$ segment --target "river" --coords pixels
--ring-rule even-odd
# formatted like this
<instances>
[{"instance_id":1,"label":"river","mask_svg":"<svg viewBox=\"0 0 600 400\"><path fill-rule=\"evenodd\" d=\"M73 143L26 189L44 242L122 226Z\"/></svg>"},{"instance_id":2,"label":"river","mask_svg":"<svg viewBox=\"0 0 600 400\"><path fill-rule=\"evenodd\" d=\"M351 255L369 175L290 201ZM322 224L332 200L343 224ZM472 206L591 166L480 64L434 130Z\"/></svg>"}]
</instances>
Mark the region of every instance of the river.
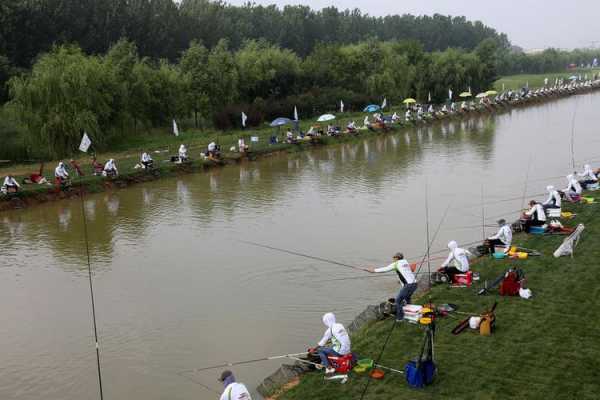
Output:
<instances>
[{"instance_id":1,"label":"river","mask_svg":"<svg viewBox=\"0 0 600 400\"><path fill-rule=\"evenodd\" d=\"M579 170L584 160L599 160L600 94L588 94L495 115L477 116L464 121L451 121L295 154L283 154L207 172L156 181L121 190L86 196L84 205L88 221L105 399L141 400L176 399L213 399L218 397L188 377L219 392L218 370L188 376L181 371L232 361L299 352L316 343L324 331L320 315L331 310L346 323L365 307L389 297L398 288L394 277L334 280L366 275L353 269L243 244L244 239L359 266L385 265L396 251L403 251L411 261L419 258L426 246L426 187L428 192L430 232L432 236L448 204L449 212L432 247L443 250L448 241L471 242L482 237L482 210L491 225L500 215L514 220L525 199L544 193L547 183L564 188L571 165L572 122L575 114L574 154ZM77 400L99 398L81 206L77 198L0 214L0 395L1 399ZM233 368L239 380L253 388L279 365L273 362Z\"/></svg>"}]
</instances>

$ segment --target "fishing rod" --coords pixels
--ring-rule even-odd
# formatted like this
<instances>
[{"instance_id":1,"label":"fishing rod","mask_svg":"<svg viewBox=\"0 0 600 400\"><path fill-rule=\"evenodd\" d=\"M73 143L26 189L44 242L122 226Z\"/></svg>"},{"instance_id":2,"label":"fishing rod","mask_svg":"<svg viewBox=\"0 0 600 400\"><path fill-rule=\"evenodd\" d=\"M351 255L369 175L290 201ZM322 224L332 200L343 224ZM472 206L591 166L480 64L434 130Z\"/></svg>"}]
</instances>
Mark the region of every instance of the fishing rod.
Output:
<instances>
[{"instance_id":1,"label":"fishing rod","mask_svg":"<svg viewBox=\"0 0 600 400\"><path fill-rule=\"evenodd\" d=\"M85 245L87 258L87 264L90 293L93 325L95 344L99 390L100 399L104 400L103 391L101 368L97 327L95 305L92 276L90 256L88 234L86 212L85 213L84 194L82 176L79 176L81 206Z\"/></svg>"},{"instance_id":2,"label":"fishing rod","mask_svg":"<svg viewBox=\"0 0 600 400\"><path fill-rule=\"evenodd\" d=\"M426 252L428 268L428 278L429 286L431 289L432 283L431 274L431 270L430 247L430 243L429 239L430 235L429 230L429 210L428 189L428 185L426 181L425 191L425 195L426 199L425 203L426 219L426 236L427 250Z\"/></svg>"},{"instance_id":3,"label":"fishing rod","mask_svg":"<svg viewBox=\"0 0 600 400\"><path fill-rule=\"evenodd\" d=\"M254 242L249 241L239 240L239 242L246 244L268 249L285 253L307 258L324 262L344 267L353 269L367 272L368 271L364 268L359 267L343 263L333 260L323 258L301 253L294 251L284 249L266 245Z\"/></svg>"},{"instance_id":4,"label":"fishing rod","mask_svg":"<svg viewBox=\"0 0 600 400\"><path fill-rule=\"evenodd\" d=\"M251 364L260 362L269 361L286 358L290 358L302 356L307 354L306 350L305 352L292 354L288 354L273 356L264 357L255 359L233 362L229 362L217 365L202 368L192 369L186 370L181 372L191 372L196 373L211 370L230 367Z\"/></svg>"},{"instance_id":5,"label":"fishing rod","mask_svg":"<svg viewBox=\"0 0 600 400\"><path fill-rule=\"evenodd\" d=\"M575 127L576 117L578 105L578 98L576 98L575 105L574 114L573 112L571 131L572 129L571 136L571 141L570 145L572 164L572 168L575 169L575 160L574 147L575 131Z\"/></svg>"},{"instance_id":6,"label":"fishing rod","mask_svg":"<svg viewBox=\"0 0 600 400\"><path fill-rule=\"evenodd\" d=\"M528 183L529 176L532 159L532 157L531 152L529 158L528 162L528 166L525 179L525 183L523 192L522 201L522 208L525 208L525 201Z\"/></svg>"},{"instance_id":7,"label":"fishing rod","mask_svg":"<svg viewBox=\"0 0 600 400\"><path fill-rule=\"evenodd\" d=\"M177 375L190 381L213 393L219 394L220 396L221 392L218 391L209 386L202 383L194 379L183 374L183 372L187 372L185 371L181 372L176 372L176 376Z\"/></svg>"}]
</instances>

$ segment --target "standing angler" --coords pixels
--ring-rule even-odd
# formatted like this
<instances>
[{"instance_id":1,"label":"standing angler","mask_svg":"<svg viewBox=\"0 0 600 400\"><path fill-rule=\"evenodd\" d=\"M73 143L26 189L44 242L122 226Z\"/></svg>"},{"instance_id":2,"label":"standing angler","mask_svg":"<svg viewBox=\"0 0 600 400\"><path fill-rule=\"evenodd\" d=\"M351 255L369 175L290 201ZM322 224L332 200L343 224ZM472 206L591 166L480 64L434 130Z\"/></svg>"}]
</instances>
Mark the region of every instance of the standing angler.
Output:
<instances>
[{"instance_id":1,"label":"standing angler","mask_svg":"<svg viewBox=\"0 0 600 400\"><path fill-rule=\"evenodd\" d=\"M417 282L414 274L408 262L404 258L403 253L396 253L393 258L393 262L386 267L376 268L370 268L366 270L371 273L380 273L389 272L395 270L398 276L402 286L396 298L396 319L398 322L404 320L403 303L405 302L410 305L411 298L417 287Z\"/></svg>"},{"instance_id":2,"label":"standing angler","mask_svg":"<svg viewBox=\"0 0 600 400\"><path fill-rule=\"evenodd\" d=\"M219 400L252 400L249 392L245 385L241 383L237 383L235 378L232 372L228 370L223 371L219 380L223 383L224 387L224 391L221 396Z\"/></svg>"}]
</instances>

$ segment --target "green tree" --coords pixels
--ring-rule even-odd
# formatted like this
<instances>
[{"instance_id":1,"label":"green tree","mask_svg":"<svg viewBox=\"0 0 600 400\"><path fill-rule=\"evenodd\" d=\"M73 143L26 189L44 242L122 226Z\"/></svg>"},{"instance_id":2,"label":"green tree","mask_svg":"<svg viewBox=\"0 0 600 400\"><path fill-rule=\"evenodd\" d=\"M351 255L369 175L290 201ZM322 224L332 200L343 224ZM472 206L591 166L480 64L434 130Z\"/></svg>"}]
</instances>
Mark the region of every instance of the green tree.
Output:
<instances>
[{"instance_id":1,"label":"green tree","mask_svg":"<svg viewBox=\"0 0 600 400\"><path fill-rule=\"evenodd\" d=\"M187 96L189 107L194 112L195 127L199 127L199 122L198 117L199 113L203 113L207 114L209 110L209 82L211 78L207 72L208 52L206 48L196 41L192 41L189 48L182 55L179 65L188 85Z\"/></svg>"}]
</instances>

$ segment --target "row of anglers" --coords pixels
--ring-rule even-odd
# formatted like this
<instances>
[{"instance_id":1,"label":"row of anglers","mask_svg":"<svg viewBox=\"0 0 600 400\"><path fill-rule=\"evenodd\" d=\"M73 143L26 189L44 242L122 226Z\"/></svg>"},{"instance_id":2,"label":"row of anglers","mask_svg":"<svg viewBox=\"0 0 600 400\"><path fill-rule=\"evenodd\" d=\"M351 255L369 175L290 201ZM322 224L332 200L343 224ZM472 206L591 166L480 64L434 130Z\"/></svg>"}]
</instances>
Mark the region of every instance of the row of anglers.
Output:
<instances>
[{"instance_id":1,"label":"row of anglers","mask_svg":"<svg viewBox=\"0 0 600 400\"><path fill-rule=\"evenodd\" d=\"M579 202L581 198L583 188L590 189L597 188L600 169L594 171L590 165L585 165L583 172L567 175L568 185L564 190L557 190L552 186L547 186L548 197L544 202L530 201L528 210L524 211L520 221L527 233L532 227L546 225L548 221L548 211L552 209L560 209L562 201ZM317 355L320 360L319 368L324 368L326 376L336 373L336 364L341 359L347 357L351 359L351 363L356 362L356 356L352 351L352 346L349 334L344 325L336 321L334 313L328 312L321 317L326 329L321 339L317 342L315 347L309 348L307 353ZM396 272L401 287L395 299L396 322L405 322L403 305L411 303L411 299L418 286L416 266L406 260L404 254L399 252L394 255L390 264L379 268L373 267L364 268L371 273L379 273ZM468 273L470 269L470 259L473 255L466 249L460 248L457 242L453 240L448 243L449 253L438 272L451 278L447 281L452 282L455 275ZM497 248L503 248L503 252L509 252L513 244L513 226L502 219L498 221L499 229L495 235L488 237L484 244L488 249L489 254L496 254ZM251 398L248 390L244 384L237 382L232 371L228 370L222 372L220 380L225 387L220 399L225 400L233 399L246 400ZM579 176L580 180L575 177Z\"/></svg>"},{"instance_id":2,"label":"row of anglers","mask_svg":"<svg viewBox=\"0 0 600 400\"><path fill-rule=\"evenodd\" d=\"M5 177L3 184L0 188L0 192L4 194L16 193L20 191L22 184L52 185L44 175L44 164L42 163L38 171L33 172L18 182L14 175L10 174ZM80 177L86 175L81 166L76 160L71 159L68 166L63 161L59 162L54 171L54 184L61 187L68 186L72 175L75 174ZM110 177L117 177L119 174L116 161L112 159L107 160L105 164L99 163L95 156L91 158L91 175ZM213 159L220 159L220 146L213 141L207 146L207 150L200 155L204 158ZM141 154L139 162L134 168L152 169L154 165L154 161L150 153L145 152ZM189 160L187 147L181 143L177 155L171 156L171 162L176 163L182 163ZM244 144L244 140L240 138L240 151L247 151L249 147Z\"/></svg>"},{"instance_id":3,"label":"row of anglers","mask_svg":"<svg viewBox=\"0 0 600 400\"><path fill-rule=\"evenodd\" d=\"M391 115L384 115L380 113L374 113L371 118L366 115L361 126L355 121L350 121L343 130L341 126L327 125L326 129L318 125L314 125L306 132L299 132L296 136L292 131L288 131L285 139L287 143L296 143L300 140L324 135L331 136L337 136L344 133L355 134L360 130L381 128L385 128L391 124L410 124L423 122L476 112L488 111L498 108L517 105L525 103L564 95L575 94L583 90L590 89L600 86L600 80L589 80L581 82L566 83L559 79L555 86L547 86L533 90L525 87L517 91L510 90L494 95L481 96L476 100L470 100L466 98L461 102L451 102L442 105L409 103L406 104L407 108L403 116L396 111ZM271 137L271 143L275 143L277 138ZM497 93L493 91L487 93Z\"/></svg>"}]
</instances>

